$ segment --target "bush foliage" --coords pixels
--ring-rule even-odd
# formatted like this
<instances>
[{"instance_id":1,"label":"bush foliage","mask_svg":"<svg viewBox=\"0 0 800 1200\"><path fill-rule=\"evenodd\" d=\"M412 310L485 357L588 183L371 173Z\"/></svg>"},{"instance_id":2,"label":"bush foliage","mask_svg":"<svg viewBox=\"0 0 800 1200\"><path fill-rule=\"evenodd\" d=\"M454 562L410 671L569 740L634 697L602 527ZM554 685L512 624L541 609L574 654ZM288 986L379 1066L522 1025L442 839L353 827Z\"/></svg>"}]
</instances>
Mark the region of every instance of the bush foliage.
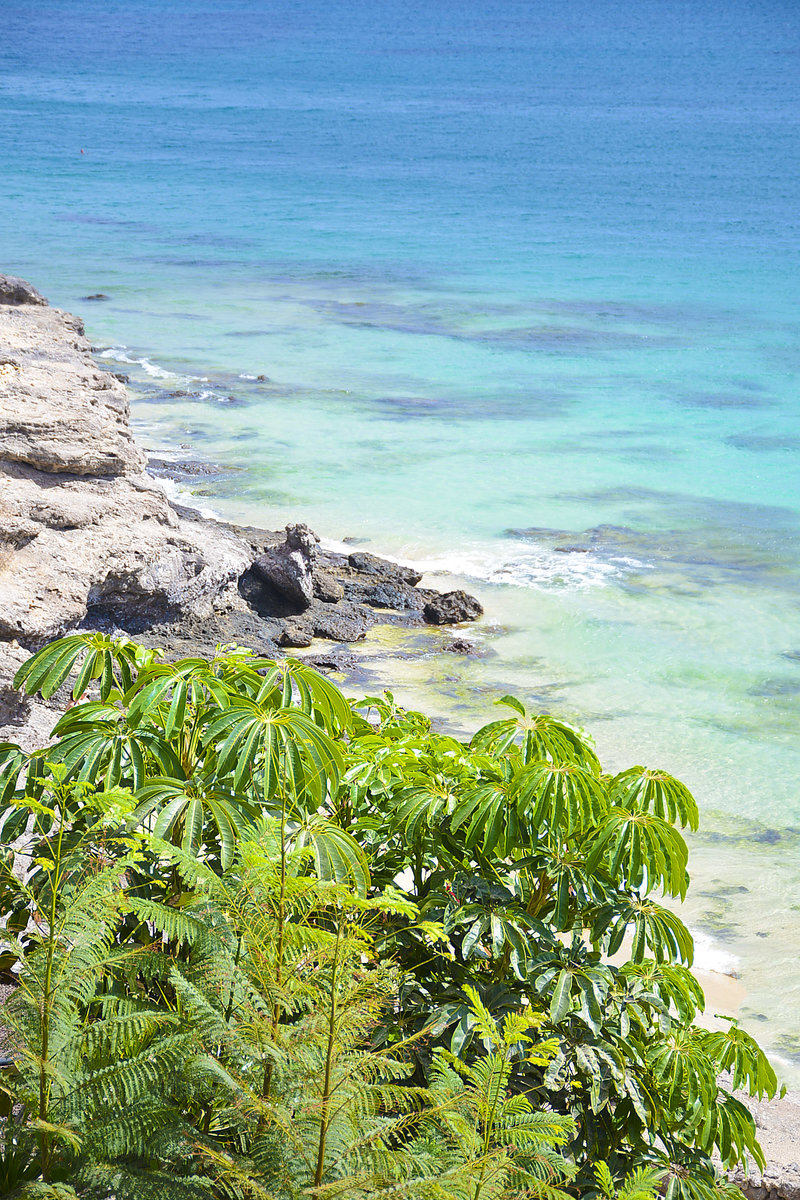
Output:
<instances>
[{"instance_id":1,"label":"bush foliage","mask_svg":"<svg viewBox=\"0 0 800 1200\"><path fill-rule=\"evenodd\" d=\"M399 709L390 694L351 704L331 682L296 660L273 663L238 648L172 663L126 639L77 633L46 646L20 669L16 686L48 698L73 679L73 700L55 727L52 745L28 755L12 743L0 746L2 970L18 984L4 1016L13 1046L2 1073L0 1191L18 1197L181 1198L488 1200L516 1197L644 1200L660 1190L671 1200L711 1200L730 1189L719 1169L762 1158L750 1113L731 1093L774 1096L776 1077L756 1042L732 1020L713 1034L694 1023L705 999L692 972L692 935L662 899L687 892L687 848L679 828L697 826L697 806L685 786L663 772L637 767L608 776L586 737L549 715L529 715L513 696L500 700L506 714L464 742L437 732L423 715Z\"/></svg>"}]
</instances>

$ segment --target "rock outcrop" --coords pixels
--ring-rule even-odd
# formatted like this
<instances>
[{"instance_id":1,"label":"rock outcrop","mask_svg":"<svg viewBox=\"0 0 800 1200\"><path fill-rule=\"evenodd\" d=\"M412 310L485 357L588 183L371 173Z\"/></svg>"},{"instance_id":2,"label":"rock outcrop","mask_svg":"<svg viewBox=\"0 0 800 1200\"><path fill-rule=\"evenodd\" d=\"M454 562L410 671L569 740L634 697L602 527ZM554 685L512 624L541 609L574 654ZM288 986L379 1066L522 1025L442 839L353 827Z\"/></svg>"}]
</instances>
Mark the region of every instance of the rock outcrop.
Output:
<instances>
[{"instance_id":1,"label":"rock outcrop","mask_svg":"<svg viewBox=\"0 0 800 1200\"><path fill-rule=\"evenodd\" d=\"M738 1090L735 1095L751 1113L755 1121L757 1135L766 1159L765 1169L761 1173L754 1163L748 1175L739 1168L729 1173L729 1178L744 1194L748 1200L800 1200L800 1093L791 1092L779 1099L759 1101Z\"/></svg>"},{"instance_id":2,"label":"rock outcrop","mask_svg":"<svg viewBox=\"0 0 800 1200\"><path fill-rule=\"evenodd\" d=\"M481 611L477 601L458 607L431 590L418 588L420 572L359 550L347 556L320 551L316 534L305 525L289 524L283 534L207 520L194 510L171 503L146 467L146 456L131 435L127 392L122 378L97 366L80 319L51 307L31 285L14 277L0 276L0 638L25 653L76 627L122 630L176 654L211 652L220 641L249 645L263 654L278 653L278 647L306 647L316 638L345 642L361 639L376 620L410 623L461 621Z\"/></svg>"},{"instance_id":3,"label":"rock outcrop","mask_svg":"<svg viewBox=\"0 0 800 1200\"><path fill-rule=\"evenodd\" d=\"M306 525L298 524L286 526L286 539L282 544L272 547L254 560L252 568L254 577L262 586L268 600L287 609L288 613L300 613L308 609L314 598L314 586L313 571L319 537Z\"/></svg>"},{"instance_id":4,"label":"rock outcrop","mask_svg":"<svg viewBox=\"0 0 800 1200\"><path fill-rule=\"evenodd\" d=\"M48 302L33 286L26 281L14 276L0 275L0 304L11 305L21 305L21 304L46 306Z\"/></svg>"},{"instance_id":5,"label":"rock outcrop","mask_svg":"<svg viewBox=\"0 0 800 1200\"><path fill-rule=\"evenodd\" d=\"M0 513L0 638L16 639L30 650L86 620L91 613L132 629L195 611L248 568L251 557L248 545L226 527L182 519L156 482L144 472L146 457L130 435L127 390L115 376L96 367L79 320L47 306L41 299L0 307ZM6 281L0 276L0 293L21 294Z\"/></svg>"},{"instance_id":6,"label":"rock outcrop","mask_svg":"<svg viewBox=\"0 0 800 1200\"><path fill-rule=\"evenodd\" d=\"M423 607L423 616L428 623L440 625L445 624L454 624L476 619L483 614L483 608L476 599L461 589L442 594L436 594L429 598Z\"/></svg>"}]
</instances>

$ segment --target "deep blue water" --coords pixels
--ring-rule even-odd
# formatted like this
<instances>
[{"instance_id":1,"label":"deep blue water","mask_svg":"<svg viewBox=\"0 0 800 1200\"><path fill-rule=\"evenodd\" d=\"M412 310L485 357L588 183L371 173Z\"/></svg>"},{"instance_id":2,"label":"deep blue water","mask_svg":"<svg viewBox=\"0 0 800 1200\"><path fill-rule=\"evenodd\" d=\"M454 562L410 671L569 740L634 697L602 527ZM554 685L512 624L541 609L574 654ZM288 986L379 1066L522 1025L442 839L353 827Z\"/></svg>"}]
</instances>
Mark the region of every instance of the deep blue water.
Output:
<instances>
[{"instance_id":1,"label":"deep blue water","mask_svg":"<svg viewBox=\"0 0 800 1200\"><path fill-rule=\"evenodd\" d=\"M800 7L783 0L490 2L486 0L204 3L187 0L18 0L3 6L0 42L0 268L32 278L55 303L80 311L102 354L131 366L136 427L149 444L215 460L230 472L201 497L212 508L267 524L304 516L327 538L368 537L375 547L465 575L485 600L487 660L408 669L407 695L472 720L502 684L589 726L611 766L644 760L682 774L698 794L709 835L694 846L693 926L736 962L747 992L742 1017L785 1057L799 1056L800 873L796 853L800 820L800 424L799 417ZM748 894L724 891L746 877Z\"/></svg>"}]
</instances>

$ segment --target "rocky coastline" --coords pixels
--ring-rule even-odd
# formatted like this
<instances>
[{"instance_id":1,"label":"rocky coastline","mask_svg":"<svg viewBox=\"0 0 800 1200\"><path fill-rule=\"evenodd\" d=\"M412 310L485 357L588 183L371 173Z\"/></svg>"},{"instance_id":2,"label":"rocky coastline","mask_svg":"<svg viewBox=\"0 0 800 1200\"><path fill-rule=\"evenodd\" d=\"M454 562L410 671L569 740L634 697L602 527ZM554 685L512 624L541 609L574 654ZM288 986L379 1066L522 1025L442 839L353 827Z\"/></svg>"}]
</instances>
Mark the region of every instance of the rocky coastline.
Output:
<instances>
[{"instance_id":1,"label":"rocky coastline","mask_svg":"<svg viewBox=\"0 0 800 1200\"><path fill-rule=\"evenodd\" d=\"M0 738L34 742L47 734L54 718L21 700L9 685L16 669L29 654L53 638L80 628L124 633L162 648L168 657L212 652L219 643L237 643L271 658L320 642L320 662L346 662L331 646L358 641L374 624L457 625L481 616L481 603L461 590L442 594L420 586L420 572L357 549L347 555L322 550L316 534L304 525L289 523L282 532L240 527L211 519L170 501L130 431L128 397L124 378L96 364L80 318L54 308L25 280L0 275L0 641L4 650L0 672Z\"/></svg>"},{"instance_id":2,"label":"rocky coastline","mask_svg":"<svg viewBox=\"0 0 800 1200\"><path fill-rule=\"evenodd\" d=\"M419 586L422 576L413 569L356 549L348 555L325 551L308 526L292 523L278 532L214 521L169 500L157 477L170 471L156 460L149 471L147 457L131 435L125 378L97 365L80 318L54 308L26 281L0 274L0 737L31 749L46 742L57 717L59 695L47 703L18 695L10 681L30 654L50 639L78 629L125 633L163 649L167 657L211 653L219 643L237 643L273 658L308 646L319 666L347 667L346 646L379 624L459 626L482 615L480 603L462 590L443 594ZM763 1173L731 1176L749 1200L800 1200L800 1095L763 1104L741 1096L753 1113L769 1164ZM469 653L471 643L456 635L448 648Z\"/></svg>"}]
</instances>

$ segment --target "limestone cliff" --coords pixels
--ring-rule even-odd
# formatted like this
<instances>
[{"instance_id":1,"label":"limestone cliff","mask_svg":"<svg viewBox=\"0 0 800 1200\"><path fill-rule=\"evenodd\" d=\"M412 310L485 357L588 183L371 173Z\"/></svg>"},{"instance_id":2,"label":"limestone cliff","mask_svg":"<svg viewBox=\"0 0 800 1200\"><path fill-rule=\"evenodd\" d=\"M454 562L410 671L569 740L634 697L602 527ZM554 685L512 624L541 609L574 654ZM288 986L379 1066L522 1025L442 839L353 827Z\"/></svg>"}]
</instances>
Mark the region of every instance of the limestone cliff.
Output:
<instances>
[{"instance_id":1,"label":"limestone cliff","mask_svg":"<svg viewBox=\"0 0 800 1200\"><path fill-rule=\"evenodd\" d=\"M15 638L30 649L82 622L90 609L113 609L122 623L127 615L142 622L197 611L229 582L238 578L253 560L249 545L227 526L183 519L154 480L145 473L146 457L132 437L128 423L128 397L123 382L95 365L80 320L40 302L4 304L0 285L0 638Z\"/></svg>"}]
</instances>

